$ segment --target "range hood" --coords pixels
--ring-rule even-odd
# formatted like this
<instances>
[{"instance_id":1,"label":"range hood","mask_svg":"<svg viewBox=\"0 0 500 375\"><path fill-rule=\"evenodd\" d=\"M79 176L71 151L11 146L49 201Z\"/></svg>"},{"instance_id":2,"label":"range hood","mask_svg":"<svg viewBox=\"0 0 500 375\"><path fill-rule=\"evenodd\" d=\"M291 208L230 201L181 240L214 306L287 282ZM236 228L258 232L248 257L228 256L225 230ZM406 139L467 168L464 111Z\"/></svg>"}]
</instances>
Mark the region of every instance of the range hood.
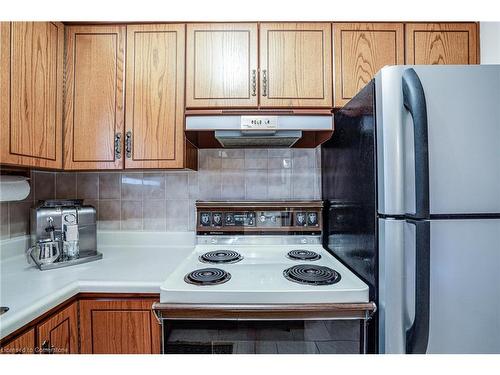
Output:
<instances>
[{"instance_id":1,"label":"range hood","mask_svg":"<svg viewBox=\"0 0 500 375\"><path fill-rule=\"evenodd\" d=\"M329 139L333 131L333 118L331 113L323 111L318 114L279 114L275 112L269 113L247 114L223 113L215 115L211 114L186 114L186 123L185 129L188 140L199 148L258 148L315 147Z\"/></svg>"},{"instance_id":2,"label":"range hood","mask_svg":"<svg viewBox=\"0 0 500 375\"><path fill-rule=\"evenodd\" d=\"M281 148L292 147L302 136L302 131L298 130L259 131L258 131L216 130L215 133L215 137L220 144L225 148L264 147L276 147Z\"/></svg>"}]
</instances>

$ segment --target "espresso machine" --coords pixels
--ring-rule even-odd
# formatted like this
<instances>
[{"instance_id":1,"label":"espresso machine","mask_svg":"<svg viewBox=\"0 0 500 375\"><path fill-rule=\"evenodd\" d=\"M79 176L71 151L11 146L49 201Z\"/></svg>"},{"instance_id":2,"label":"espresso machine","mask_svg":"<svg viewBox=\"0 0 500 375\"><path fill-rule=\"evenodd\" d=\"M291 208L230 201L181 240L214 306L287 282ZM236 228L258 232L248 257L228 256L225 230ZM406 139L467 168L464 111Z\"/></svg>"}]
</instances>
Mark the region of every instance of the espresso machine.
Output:
<instances>
[{"instance_id":1,"label":"espresso machine","mask_svg":"<svg viewBox=\"0 0 500 375\"><path fill-rule=\"evenodd\" d=\"M29 264L34 264L41 270L53 269L97 260L102 258L102 254L97 251L96 226L96 209L89 205L84 205L82 200L73 199L71 200L51 200L39 201L38 205L31 209L31 238L32 246L26 251L27 259Z\"/></svg>"}]
</instances>

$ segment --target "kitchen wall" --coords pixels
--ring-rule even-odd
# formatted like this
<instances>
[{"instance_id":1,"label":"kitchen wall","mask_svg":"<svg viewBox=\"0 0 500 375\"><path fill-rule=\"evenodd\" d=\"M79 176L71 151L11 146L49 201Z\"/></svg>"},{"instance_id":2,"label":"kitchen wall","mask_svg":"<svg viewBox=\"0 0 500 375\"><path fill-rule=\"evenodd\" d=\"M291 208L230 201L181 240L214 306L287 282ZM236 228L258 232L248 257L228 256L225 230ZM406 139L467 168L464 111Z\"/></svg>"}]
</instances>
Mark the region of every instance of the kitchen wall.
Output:
<instances>
[{"instance_id":1,"label":"kitchen wall","mask_svg":"<svg viewBox=\"0 0 500 375\"><path fill-rule=\"evenodd\" d=\"M480 22L480 58L481 64L500 64L500 22Z\"/></svg>"},{"instance_id":2,"label":"kitchen wall","mask_svg":"<svg viewBox=\"0 0 500 375\"><path fill-rule=\"evenodd\" d=\"M0 203L0 238L15 237L29 232L29 208L40 199L69 198L80 198L97 209L98 217L98 228L102 230L173 231L183 231L194 230L195 220L194 204L196 200L261 200L292 199L320 199L321 176L320 163L320 148L312 149L212 149L199 151L199 168L198 172L190 171L76 172L53 172L31 171L31 195L21 202Z\"/></svg>"}]
</instances>

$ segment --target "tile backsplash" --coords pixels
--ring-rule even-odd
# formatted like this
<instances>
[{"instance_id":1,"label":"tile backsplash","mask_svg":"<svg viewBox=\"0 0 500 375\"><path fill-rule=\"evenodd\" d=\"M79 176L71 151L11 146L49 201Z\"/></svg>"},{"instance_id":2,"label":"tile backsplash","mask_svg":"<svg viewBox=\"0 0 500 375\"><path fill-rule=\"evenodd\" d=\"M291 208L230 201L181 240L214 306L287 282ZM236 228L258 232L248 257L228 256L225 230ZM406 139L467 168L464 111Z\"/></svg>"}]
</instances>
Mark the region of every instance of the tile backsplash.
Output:
<instances>
[{"instance_id":1,"label":"tile backsplash","mask_svg":"<svg viewBox=\"0 0 500 375\"><path fill-rule=\"evenodd\" d=\"M31 195L21 202L0 203L0 238L15 237L29 232L29 208L40 199L78 198L96 207L98 217L98 229L105 230L170 231L185 231L194 230L195 222L194 204L196 200L265 200L288 199L321 199L321 181L320 148L312 149L205 149L199 151L199 171L157 171L61 172L31 171Z\"/></svg>"}]
</instances>

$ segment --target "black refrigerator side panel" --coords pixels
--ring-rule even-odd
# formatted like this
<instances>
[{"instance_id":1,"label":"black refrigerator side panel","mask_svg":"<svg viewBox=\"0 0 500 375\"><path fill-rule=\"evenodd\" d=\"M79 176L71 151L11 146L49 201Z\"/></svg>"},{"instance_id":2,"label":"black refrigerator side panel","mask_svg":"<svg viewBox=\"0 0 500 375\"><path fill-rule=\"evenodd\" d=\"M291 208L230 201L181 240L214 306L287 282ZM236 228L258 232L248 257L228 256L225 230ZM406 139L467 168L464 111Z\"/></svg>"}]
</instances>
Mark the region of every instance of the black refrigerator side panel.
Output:
<instances>
[{"instance_id":1,"label":"black refrigerator side panel","mask_svg":"<svg viewBox=\"0 0 500 375\"><path fill-rule=\"evenodd\" d=\"M323 144L321 152L322 160L322 197L326 204L324 238L324 245L341 260L370 286L370 298L376 298L377 276L376 217L375 134L374 91L375 86L373 80L345 106L336 113L334 118L335 130L331 139Z\"/></svg>"},{"instance_id":2,"label":"black refrigerator side panel","mask_svg":"<svg viewBox=\"0 0 500 375\"><path fill-rule=\"evenodd\" d=\"M350 269L370 286L370 299L377 303L378 271L377 253L376 188L375 133L375 82L373 80L345 106L336 113L334 118L335 130L331 139L322 145L321 153L322 179L322 197L325 203L324 246L345 264ZM371 325L371 350L376 351L376 320Z\"/></svg>"}]
</instances>

